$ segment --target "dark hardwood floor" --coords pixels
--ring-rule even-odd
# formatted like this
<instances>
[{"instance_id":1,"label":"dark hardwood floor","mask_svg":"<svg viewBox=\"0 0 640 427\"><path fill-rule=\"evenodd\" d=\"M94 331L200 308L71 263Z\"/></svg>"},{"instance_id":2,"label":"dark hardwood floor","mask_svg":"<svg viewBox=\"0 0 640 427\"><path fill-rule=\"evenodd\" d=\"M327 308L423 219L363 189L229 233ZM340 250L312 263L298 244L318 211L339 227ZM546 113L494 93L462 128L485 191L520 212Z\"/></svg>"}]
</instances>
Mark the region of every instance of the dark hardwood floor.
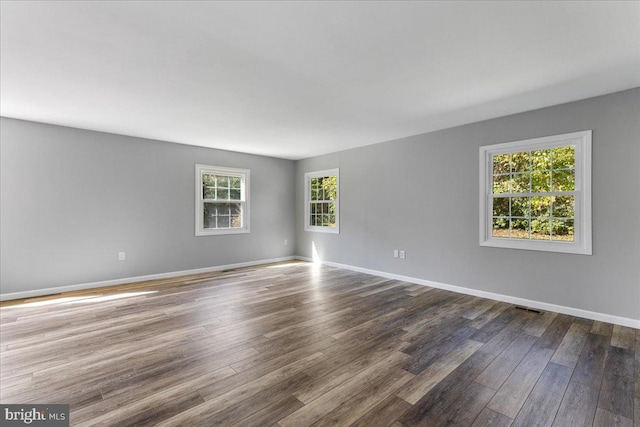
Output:
<instances>
[{"instance_id":1,"label":"dark hardwood floor","mask_svg":"<svg viewBox=\"0 0 640 427\"><path fill-rule=\"evenodd\" d=\"M1 303L0 310L1 403L69 403L72 425L253 426L478 426L640 426L640 334L638 330L550 312L535 314L508 304L339 269L294 262L70 293L59 296Z\"/></svg>"}]
</instances>

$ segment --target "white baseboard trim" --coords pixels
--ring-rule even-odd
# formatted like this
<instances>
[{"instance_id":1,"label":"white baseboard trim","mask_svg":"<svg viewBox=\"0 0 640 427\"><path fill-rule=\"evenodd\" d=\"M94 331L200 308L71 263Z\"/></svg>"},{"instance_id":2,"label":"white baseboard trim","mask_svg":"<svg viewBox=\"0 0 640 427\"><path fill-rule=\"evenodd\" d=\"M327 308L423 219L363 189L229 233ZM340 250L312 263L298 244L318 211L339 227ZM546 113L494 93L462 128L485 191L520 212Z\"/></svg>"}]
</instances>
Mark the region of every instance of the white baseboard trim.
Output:
<instances>
[{"instance_id":1,"label":"white baseboard trim","mask_svg":"<svg viewBox=\"0 0 640 427\"><path fill-rule=\"evenodd\" d=\"M285 257L253 261L231 264L195 269L132 277L72 285L58 287L33 290L4 294L0 294L0 301L20 299L80 290L90 289L123 284L176 277L239 268L292 260L297 258L293 256Z\"/></svg>"},{"instance_id":2,"label":"white baseboard trim","mask_svg":"<svg viewBox=\"0 0 640 427\"><path fill-rule=\"evenodd\" d=\"M640 320L564 306L516 297L457 286L406 276L349 265L326 261L321 261L321 264L388 278L417 284L474 296L505 302L522 306L544 310L610 323L633 328L640 329ZM313 260L309 258L297 256L296 259L304 261L313 262Z\"/></svg>"}]
</instances>

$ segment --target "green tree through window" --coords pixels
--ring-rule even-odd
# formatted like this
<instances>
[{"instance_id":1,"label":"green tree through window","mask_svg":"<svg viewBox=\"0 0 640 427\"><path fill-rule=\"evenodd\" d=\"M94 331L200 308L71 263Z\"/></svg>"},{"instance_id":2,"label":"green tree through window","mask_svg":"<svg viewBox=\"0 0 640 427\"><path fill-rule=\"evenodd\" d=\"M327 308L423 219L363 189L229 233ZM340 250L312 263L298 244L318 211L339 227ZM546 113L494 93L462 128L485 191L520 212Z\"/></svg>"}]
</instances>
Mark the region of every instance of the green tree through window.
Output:
<instances>
[{"instance_id":1,"label":"green tree through window","mask_svg":"<svg viewBox=\"0 0 640 427\"><path fill-rule=\"evenodd\" d=\"M339 214L339 204L338 200L339 184L339 176L337 168L336 170L323 171L310 173L305 174L306 188L306 219L305 230L318 231L338 232Z\"/></svg>"},{"instance_id":2,"label":"green tree through window","mask_svg":"<svg viewBox=\"0 0 640 427\"><path fill-rule=\"evenodd\" d=\"M488 246L583 254L591 254L591 130L497 144L480 147L480 245Z\"/></svg>"},{"instance_id":3,"label":"green tree through window","mask_svg":"<svg viewBox=\"0 0 640 427\"><path fill-rule=\"evenodd\" d=\"M572 193L575 188L575 146L569 145L554 148L499 154L493 156L492 186L493 190L493 227L492 236L499 238L574 241L574 211L575 197Z\"/></svg>"}]
</instances>

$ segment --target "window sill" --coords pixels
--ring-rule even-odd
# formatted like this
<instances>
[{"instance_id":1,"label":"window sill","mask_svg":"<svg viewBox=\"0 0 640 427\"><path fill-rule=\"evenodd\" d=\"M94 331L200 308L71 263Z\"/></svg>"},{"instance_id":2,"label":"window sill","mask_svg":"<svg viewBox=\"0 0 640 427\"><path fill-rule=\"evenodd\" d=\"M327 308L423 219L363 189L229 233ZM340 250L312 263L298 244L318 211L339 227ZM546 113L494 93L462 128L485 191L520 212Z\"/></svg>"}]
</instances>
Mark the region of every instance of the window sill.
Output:
<instances>
[{"instance_id":1,"label":"window sill","mask_svg":"<svg viewBox=\"0 0 640 427\"><path fill-rule=\"evenodd\" d=\"M554 242L548 241L534 241L522 240L522 241L507 239L499 239L491 238L480 243L480 246L513 249L529 250L549 252L564 253L584 255L592 255L592 247L580 246L579 242L564 242L558 241Z\"/></svg>"},{"instance_id":2,"label":"window sill","mask_svg":"<svg viewBox=\"0 0 640 427\"><path fill-rule=\"evenodd\" d=\"M305 227L305 231L312 232L328 233L333 234L339 234L339 228L337 227Z\"/></svg>"},{"instance_id":3,"label":"window sill","mask_svg":"<svg viewBox=\"0 0 640 427\"><path fill-rule=\"evenodd\" d=\"M250 230L246 229L221 229L219 230L200 230L196 231L195 235L196 237L207 236L220 235L243 234L250 233Z\"/></svg>"}]
</instances>

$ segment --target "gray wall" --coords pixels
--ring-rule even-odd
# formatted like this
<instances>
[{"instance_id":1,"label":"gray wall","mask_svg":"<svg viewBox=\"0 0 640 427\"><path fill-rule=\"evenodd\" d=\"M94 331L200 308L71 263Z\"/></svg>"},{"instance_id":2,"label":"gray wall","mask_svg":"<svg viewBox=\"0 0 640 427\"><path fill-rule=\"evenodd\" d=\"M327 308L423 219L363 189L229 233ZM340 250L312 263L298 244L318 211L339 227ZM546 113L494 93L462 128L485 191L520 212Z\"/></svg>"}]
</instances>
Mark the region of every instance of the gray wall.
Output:
<instances>
[{"instance_id":1,"label":"gray wall","mask_svg":"<svg viewBox=\"0 0 640 427\"><path fill-rule=\"evenodd\" d=\"M285 160L162 142L3 118L0 123L0 170L1 290L3 294L153 274L239 263L294 255L294 161ZM251 234L194 237L195 163L251 169ZM126 261L118 261L117 254L126 251ZM284 246L283 239L289 239L289 246Z\"/></svg>"},{"instance_id":2,"label":"gray wall","mask_svg":"<svg viewBox=\"0 0 640 427\"><path fill-rule=\"evenodd\" d=\"M295 162L245 154L181 145L2 118L0 124L0 281L2 294L290 256L296 254L311 258L312 241L323 260L640 320L640 189L640 88L619 93ZM588 256L481 247L478 243L478 146L582 130L593 129L593 256ZM198 163L251 169L251 234L194 237L194 165ZM303 176L305 172L340 167L341 181L341 230L340 235L306 232L303 226ZM392 249L407 250L406 260L392 258ZM127 251L127 261L117 261L118 251ZM387 203L378 203L381 193Z\"/></svg>"},{"instance_id":3,"label":"gray wall","mask_svg":"<svg viewBox=\"0 0 640 427\"><path fill-rule=\"evenodd\" d=\"M296 166L297 253L310 258L312 241L323 260L575 308L640 320L640 88L618 93L402 139L299 161ZM479 246L479 221L478 146L584 130L593 129L592 201L593 205L593 256L483 247ZM340 167L340 235L303 231L304 172ZM393 249L404 249L408 253L405 260L392 258Z\"/></svg>"}]
</instances>

